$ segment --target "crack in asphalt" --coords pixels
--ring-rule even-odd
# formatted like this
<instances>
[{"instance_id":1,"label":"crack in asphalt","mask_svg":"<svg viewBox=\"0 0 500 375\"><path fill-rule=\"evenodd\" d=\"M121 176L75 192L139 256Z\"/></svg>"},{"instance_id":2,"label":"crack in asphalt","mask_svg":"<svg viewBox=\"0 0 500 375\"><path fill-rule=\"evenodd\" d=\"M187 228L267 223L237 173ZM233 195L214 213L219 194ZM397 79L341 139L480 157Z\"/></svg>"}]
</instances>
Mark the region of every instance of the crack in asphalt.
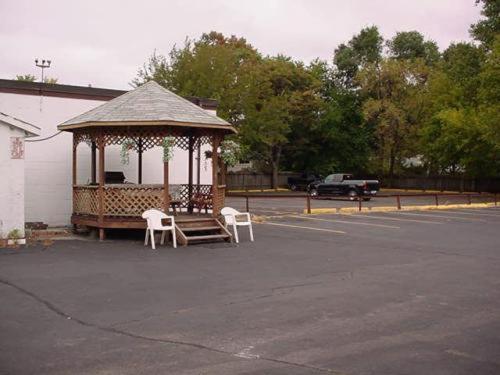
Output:
<instances>
[{"instance_id":1,"label":"crack in asphalt","mask_svg":"<svg viewBox=\"0 0 500 375\"><path fill-rule=\"evenodd\" d=\"M184 341L164 339L135 334L130 332L85 321L81 319L71 316L49 301L44 299L36 294L5 279L0 278L0 283L10 287L25 295L30 297L60 317L70 320L80 325L115 334L146 341L189 347L201 350L205 350L210 352L228 355L232 357L241 358L245 360L260 360L278 364L302 368L318 372L329 373L339 375L348 375L348 374L334 369L277 359L269 357L259 356L248 358L241 357L239 353L223 350L197 343Z\"/></svg>"}]
</instances>

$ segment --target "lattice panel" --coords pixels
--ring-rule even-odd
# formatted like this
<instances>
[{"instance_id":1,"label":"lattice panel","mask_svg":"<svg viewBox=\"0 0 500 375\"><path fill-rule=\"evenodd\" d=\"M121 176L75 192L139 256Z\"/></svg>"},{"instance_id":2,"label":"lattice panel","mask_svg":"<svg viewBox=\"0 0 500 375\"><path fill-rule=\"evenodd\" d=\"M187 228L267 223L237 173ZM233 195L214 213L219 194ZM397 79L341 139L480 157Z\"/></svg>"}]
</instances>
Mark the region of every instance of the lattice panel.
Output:
<instances>
[{"instance_id":1,"label":"lattice panel","mask_svg":"<svg viewBox=\"0 0 500 375\"><path fill-rule=\"evenodd\" d=\"M104 215L109 216L141 216L144 211L154 208L161 210L163 210L164 198L162 187L132 186L134 187L104 187Z\"/></svg>"},{"instance_id":2,"label":"lattice panel","mask_svg":"<svg viewBox=\"0 0 500 375\"><path fill-rule=\"evenodd\" d=\"M87 144L90 148L91 147L92 139L90 135L86 133L74 133L73 140L73 148L75 148L77 147L79 143L83 142Z\"/></svg>"},{"instance_id":3,"label":"lattice panel","mask_svg":"<svg viewBox=\"0 0 500 375\"><path fill-rule=\"evenodd\" d=\"M73 214L98 215L98 191L97 187L86 187L81 186L73 188Z\"/></svg>"},{"instance_id":4,"label":"lattice panel","mask_svg":"<svg viewBox=\"0 0 500 375\"><path fill-rule=\"evenodd\" d=\"M211 137L207 136L202 136L197 138L195 144L195 148L202 145L209 144L211 143Z\"/></svg>"},{"instance_id":5,"label":"lattice panel","mask_svg":"<svg viewBox=\"0 0 500 375\"><path fill-rule=\"evenodd\" d=\"M98 146L101 135L104 139L104 145L120 145L126 140L131 140L135 143L132 147L135 151L139 151L139 141L142 142L142 150L145 151L156 146L161 146L165 136L172 136L176 138L175 146L185 150L189 149L189 136L194 137L194 145L195 149L199 145L210 144L214 136L216 136L221 132L211 129L198 129L169 126L138 126L128 127L124 126L122 127L114 127L92 128L78 129L74 130L74 148L81 142L85 142L90 145L93 140Z\"/></svg>"}]
</instances>

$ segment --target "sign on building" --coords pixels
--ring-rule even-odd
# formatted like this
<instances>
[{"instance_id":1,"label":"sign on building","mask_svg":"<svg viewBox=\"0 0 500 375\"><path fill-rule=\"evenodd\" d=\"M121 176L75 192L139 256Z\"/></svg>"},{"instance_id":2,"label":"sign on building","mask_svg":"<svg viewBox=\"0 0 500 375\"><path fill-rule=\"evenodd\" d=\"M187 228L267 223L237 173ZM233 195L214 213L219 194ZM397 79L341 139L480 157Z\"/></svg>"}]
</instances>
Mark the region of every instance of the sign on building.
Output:
<instances>
[{"instance_id":1,"label":"sign on building","mask_svg":"<svg viewBox=\"0 0 500 375\"><path fill-rule=\"evenodd\" d=\"M25 150L24 147L24 141L23 137L12 137L11 136L10 141L11 159L24 159Z\"/></svg>"}]
</instances>

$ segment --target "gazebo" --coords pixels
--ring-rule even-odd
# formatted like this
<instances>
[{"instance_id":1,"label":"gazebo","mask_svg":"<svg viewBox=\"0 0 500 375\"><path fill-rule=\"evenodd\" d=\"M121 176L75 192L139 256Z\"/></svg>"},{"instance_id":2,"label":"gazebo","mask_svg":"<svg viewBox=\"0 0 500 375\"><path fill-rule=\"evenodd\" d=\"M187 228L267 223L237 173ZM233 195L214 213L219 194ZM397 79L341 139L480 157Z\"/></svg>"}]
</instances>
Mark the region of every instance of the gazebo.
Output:
<instances>
[{"instance_id":1,"label":"gazebo","mask_svg":"<svg viewBox=\"0 0 500 375\"><path fill-rule=\"evenodd\" d=\"M151 81L106 103L59 125L59 130L73 132L72 174L73 196L73 209L71 223L98 229L100 241L105 239L105 228L145 228L145 221L140 217L145 210L155 208L176 214L176 232L179 243L185 245L197 241L223 239L230 242L231 236L218 219L225 197L225 177L221 159L217 157L219 148L225 136L237 132L229 123L164 88L155 82ZM162 146L166 140L174 141L175 146L188 151L188 182L178 186L177 196L173 197L169 191L169 163L166 158L163 162L163 185L142 184L142 153L156 146ZM107 145L124 145L138 153L138 183L107 183L105 179L105 152ZM212 185L193 184L193 154L198 145L211 144ZM77 147L83 141L91 147L91 175L90 184L77 185Z\"/></svg>"}]
</instances>

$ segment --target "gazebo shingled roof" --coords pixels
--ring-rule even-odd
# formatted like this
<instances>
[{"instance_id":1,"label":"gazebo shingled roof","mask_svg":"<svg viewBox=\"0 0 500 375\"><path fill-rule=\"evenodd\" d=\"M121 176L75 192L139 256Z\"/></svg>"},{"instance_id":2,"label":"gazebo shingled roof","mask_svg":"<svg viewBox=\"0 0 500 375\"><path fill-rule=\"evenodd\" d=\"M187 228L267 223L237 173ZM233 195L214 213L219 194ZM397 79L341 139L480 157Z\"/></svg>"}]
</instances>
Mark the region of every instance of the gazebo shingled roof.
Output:
<instances>
[{"instance_id":1,"label":"gazebo shingled roof","mask_svg":"<svg viewBox=\"0 0 500 375\"><path fill-rule=\"evenodd\" d=\"M230 134L237 131L226 121L166 89L152 80L143 85L93 109L69 120L58 126L59 130L70 130L85 127L101 126L126 125L135 126L160 125L181 126L224 129Z\"/></svg>"}]
</instances>

